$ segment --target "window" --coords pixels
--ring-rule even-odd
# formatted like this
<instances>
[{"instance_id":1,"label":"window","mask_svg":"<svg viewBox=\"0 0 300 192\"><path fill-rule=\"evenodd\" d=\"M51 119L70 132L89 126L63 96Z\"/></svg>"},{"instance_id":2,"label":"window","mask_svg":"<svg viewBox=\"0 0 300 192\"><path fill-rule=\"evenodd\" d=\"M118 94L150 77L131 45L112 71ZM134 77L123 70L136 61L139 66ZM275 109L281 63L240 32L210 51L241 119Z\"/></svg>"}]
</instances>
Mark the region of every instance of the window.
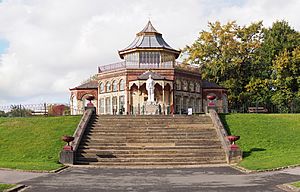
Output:
<instances>
[{"instance_id":1,"label":"window","mask_svg":"<svg viewBox=\"0 0 300 192\"><path fill-rule=\"evenodd\" d=\"M115 97L112 97L112 101L113 113L114 115L117 114L118 110L117 112L117 96L113 96Z\"/></svg>"},{"instance_id":2,"label":"window","mask_svg":"<svg viewBox=\"0 0 300 192\"><path fill-rule=\"evenodd\" d=\"M100 93L104 93L104 84L101 82L99 86L100 88Z\"/></svg>"},{"instance_id":3,"label":"window","mask_svg":"<svg viewBox=\"0 0 300 192\"><path fill-rule=\"evenodd\" d=\"M125 110L125 96L120 96L119 99L119 114L124 114Z\"/></svg>"},{"instance_id":4,"label":"window","mask_svg":"<svg viewBox=\"0 0 300 192\"><path fill-rule=\"evenodd\" d=\"M104 98L101 98L99 103L100 107L100 114L103 114L104 112L104 107L105 109L104 102Z\"/></svg>"},{"instance_id":5,"label":"window","mask_svg":"<svg viewBox=\"0 0 300 192\"><path fill-rule=\"evenodd\" d=\"M196 83L196 92L200 92L200 84L198 83Z\"/></svg>"},{"instance_id":6,"label":"window","mask_svg":"<svg viewBox=\"0 0 300 192\"><path fill-rule=\"evenodd\" d=\"M113 90L114 92L118 91L118 85L116 80L114 81L113 82Z\"/></svg>"},{"instance_id":7,"label":"window","mask_svg":"<svg viewBox=\"0 0 300 192\"><path fill-rule=\"evenodd\" d=\"M107 82L106 85L106 92L110 92L111 90L111 86L110 82Z\"/></svg>"},{"instance_id":8,"label":"window","mask_svg":"<svg viewBox=\"0 0 300 192\"><path fill-rule=\"evenodd\" d=\"M111 112L111 101L110 97L107 97L105 100L105 104L106 108L105 106L106 110L106 114L110 114Z\"/></svg>"},{"instance_id":9,"label":"window","mask_svg":"<svg viewBox=\"0 0 300 192\"><path fill-rule=\"evenodd\" d=\"M183 90L186 91L188 90L188 85L187 81L184 80L183 83Z\"/></svg>"},{"instance_id":10,"label":"window","mask_svg":"<svg viewBox=\"0 0 300 192\"><path fill-rule=\"evenodd\" d=\"M181 81L180 80L176 80L176 90L181 90Z\"/></svg>"},{"instance_id":11,"label":"window","mask_svg":"<svg viewBox=\"0 0 300 192\"><path fill-rule=\"evenodd\" d=\"M158 52L140 52L139 59L141 64L159 64L160 62L160 53Z\"/></svg>"},{"instance_id":12,"label":"window","mask_svg":"<svg viewBox=\"0 0 300 192\"><path fill-rule=\"evenodd\" d=\"M176 100L175 105L175 111L178 115L181 111L181 97L179 96L175 96L175 102Z\"/></svg>"},{"instance_id":13,"label":"window","mask_svg":"<svg viewBox=\"0 0 300 192\"><path fill-rule=\"evenodd\" d=\"M196 91L194 89L194 83L192 82L190 82L189 86L189 90L192 92Z\"/></svg>"},{"instance_id":14,"label":"window","mask_svg":"<svg viewBox=\"0 0 300 192\"><path fill-rule=\"evenodd\" d=\"M122 79L120 82L120 91L124 91L125 87L125 81Z\"/></svg>"}]
</instances>

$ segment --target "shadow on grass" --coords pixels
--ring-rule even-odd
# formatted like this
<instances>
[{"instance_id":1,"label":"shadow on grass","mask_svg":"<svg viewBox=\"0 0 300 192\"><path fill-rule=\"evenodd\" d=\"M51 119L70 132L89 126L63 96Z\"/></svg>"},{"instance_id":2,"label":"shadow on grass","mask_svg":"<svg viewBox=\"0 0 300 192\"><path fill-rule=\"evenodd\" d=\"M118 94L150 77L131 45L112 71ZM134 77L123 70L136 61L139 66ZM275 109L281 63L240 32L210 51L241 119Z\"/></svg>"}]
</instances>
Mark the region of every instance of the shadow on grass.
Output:
<instances>
[{"instance_id":1,"label":"shadow on grass","mask_svg":"<svg viewBox=\"0 0 300 192\"><path fill-rule=\"evenodd\" d=\"M251 155L253 152L257 152L266 151L266 149L262 148L253 148L248 151L243 151L243 158L245 158L251 156Z\"/></svg>"},{"instance_id":2,"label":"shadow on grass","mask_svg":"<svg viewBox=\"0 0 300 192\"><path fill-rule=\"evenodd\" d=\"M225 129L226 130L228 135L231 135L231 132L226 120L225 116L229 114L219 114L220 119Z\"/></svg>"}]
</instances>

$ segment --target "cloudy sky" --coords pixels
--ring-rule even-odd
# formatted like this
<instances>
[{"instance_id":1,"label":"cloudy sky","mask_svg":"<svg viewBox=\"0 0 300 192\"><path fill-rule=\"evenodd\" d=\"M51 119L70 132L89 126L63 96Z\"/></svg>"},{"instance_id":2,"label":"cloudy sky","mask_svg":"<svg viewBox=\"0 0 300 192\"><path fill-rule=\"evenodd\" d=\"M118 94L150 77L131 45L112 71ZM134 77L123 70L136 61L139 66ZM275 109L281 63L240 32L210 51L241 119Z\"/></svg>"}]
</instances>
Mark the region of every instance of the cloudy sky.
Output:
<instances>
[{"instance_id":1,"label":"cloudy sky","mask_svg":"<svg viewBox=\"0 0 300 192\"><path fill-rule=\"evenodd\" d=\"M270 26L274 21L283 19L289 22L296 30L300 30L300 0L294 0L171 0L57 0L0 0L0 105L39 103L47 102L52 103L67 103L69 98L69 88L73 87L97 72L97 66L108 64L120 61L117 51L129 45L136 35L145 25L150 17L154 26L171 46L177 49L182 48L196 39L199 31L207 29L207 22L221 21L223 23L235 19L239 25L245 25L256 21L263 20L265 26Z\"/></svg>"}]
</instances>

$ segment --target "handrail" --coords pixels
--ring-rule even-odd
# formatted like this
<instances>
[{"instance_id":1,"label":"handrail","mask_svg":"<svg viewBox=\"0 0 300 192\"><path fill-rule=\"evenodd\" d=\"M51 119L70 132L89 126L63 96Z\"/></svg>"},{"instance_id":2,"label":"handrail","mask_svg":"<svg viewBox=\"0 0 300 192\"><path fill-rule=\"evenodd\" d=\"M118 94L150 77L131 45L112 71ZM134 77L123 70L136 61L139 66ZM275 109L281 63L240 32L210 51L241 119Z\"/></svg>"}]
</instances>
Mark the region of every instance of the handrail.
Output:
<instances>
[{"instance_id":1,"label":"handrail","mask_svg":"<svg viewBox=\"0 0 300 192\"><path fill-rule=\"evenodd\" d=\"M91 118L94 111L94 109L86 109L76 129L73 135L74 139L71 144L72 148L73 146L73 151L76 152L78 148L83 135L88 124Z\"/></svg>"},{"instance_id":2,"label":"handrail","mask_svg":"<svg viewBox=\"0 0 300 192\"><path fill-rule=\"evenodd\" d=\"M209 114L215 127L219 138L220 138L221 142L222 145L225 151L227 163L231 163L236 161L236 159L239 160L242 158L242 152L241 150L233 151L231 149L231 145L228 139L227 138L228 134L221 121L215 109L209 109Z\"/></svg>"},{"instance_id":3,"label":"handrail","mask_svg":"<svg viewBox=\"0 0 300 192\"><path fill-rule=\"evenodd\" d=\"M95 111L95 109L93 108L89 108L85 110L83 115L73 135L74 139L71 143L71 148L66 149L64 148L60 153L60 158L59 162L63 164L74 164L76 159L76 153L78 149L80 142L84 134L86 128L91 118Z\"/></svg>"}]
</instances>

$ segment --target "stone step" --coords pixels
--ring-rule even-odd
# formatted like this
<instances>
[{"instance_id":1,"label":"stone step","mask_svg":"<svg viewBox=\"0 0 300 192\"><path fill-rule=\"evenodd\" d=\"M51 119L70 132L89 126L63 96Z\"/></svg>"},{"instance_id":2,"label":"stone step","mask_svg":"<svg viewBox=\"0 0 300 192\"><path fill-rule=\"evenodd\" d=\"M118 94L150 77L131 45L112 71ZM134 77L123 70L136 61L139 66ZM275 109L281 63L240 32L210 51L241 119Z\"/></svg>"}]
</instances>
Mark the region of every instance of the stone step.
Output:
<instances>
[{"instance_id":1,"label":"stone step","mask_svg":"<svg viewBox=\"0 0 300 192\"><path fill-rule=\"evenodd\" d=\"M101 123L105 124L113 122L122 124L121 123L125 124L132 123L143 123L156 125L162 125L166 124L179 123L181 124L186 123L212 123L211 119L171 119L167 120L155 119L126 119L122 120L118 119L97 119L99 120L95 120L90 124L101 124Z\"/></svg>"},{"instance_id":2,"label":"stone step","mask_svg":"<svg viewBox=\"0 0 300 192\"><path fill-rule=\"evenodd\" d=\"M165 154L158 154L154 153L150 154L124 154L104 153L95 154L89 153L82 153L76 156L77 160L79 158L122 158L135 158L139 159L150 158L174 158L172 159L181 158L187 158L187 159L199 157L214 156L214 158L224 159L224 153L216 152L210 152L208 153L191 153Z\"/></svg>"},{"instance_id":3,"label":"stone step","mask_svg":"<svg viewBox=\"0 0 300 192\"><path fill-rule=\"evenodd\" d=\"M173 146L186 144L187 145L193 145L197 146L202 145L206 145L214 143L219 143L219 141L217 140L211 140L197 141L199 140L194 141L188 140L186 141L178 140L139 140L135 139L137 140L129 140L125 142L123 141L98 140L88 141L84 141L81 143L88 145L94 144L101 145L118 145L125 146L123 145L130 146Z\"/></svg>"},{"instance_id":4,"label":"stone step","mask_svg":"<svg viewBox=\"0 0 300 192\"><path fill-rule=\"evenodd\" d=\"M97 119L96 121L96 119L92 122L91 122L92 124L107 123L113 122L128 123L136 123L134 122L141 123L145 123L160 124L177 123L212 123L211 119L207 118L205 119Z\"/></svg>"},{"instance_id":5,"label":"stone step","mask_svg":"<svg viewBox=\"0 0 300 192\"><path fill-rule=\"evenodd\" d=\"M192 146L151 146L144 146L146 147L140 146L125 146L127 145L121 146L111 146L108 148L107 146L91 145L80 145L79 148L79 150L131 150L129 151L136 150L185 150L193 150L212 149L222 149L222 146L218 145L214 145Z\"/></svg>"},{"instance_id":6,"label":"stone step","mask_svg":"<svg viewBox=\"0 0 300 192\"><path fill-rule=\"evenodd\" d=\"M154 126L159 127L163 126L163 127L171 125L183 125L181 126L190 125L203 125L207 124L212 125L212 123L211 121L207 122L194 122L190 121L182 122L184 121L174 122L129 122L115 121L112 121L108 122L100 122L96 123L96 122L88 124L91 126L127 126L133 126L131 125L140 126Z\"/></svg>"},{"instance_id":7,"label":"stone step","mask_svg":"<svg viewBox=\"0 0 300 192\"><path fill-rule=\"evenodd\" d=\"M215 129L213 128L194 129L180 129L170 128L154 129L150 128L146 129L136 129L132 128L130 129L125 130L115 129L87 129L86 132L95 133L99 132L100 133L194 133L192 132L201 134L203 132L214 131L215 133Z\"/></svg>"},{"instance_id":8,"label":"stone step","mask_svg":"<svg viewBox=\"0 0 300 192\"><path fill-rule=\"evenodd\" d=\"M145 158L147 157L141 158L110 158L90 157L76 157L77 161L99 162L117 162L121 163L132 162L138 163L139 162L164 162L168 163L173 162L200 162L214 160L225 160L225 158L221 156L219 157L218 155L217 157L213 156L214 157L179 157L175 158L171 157L153 157Z\"/></svg>"},{"instance_id":9,"label":"stone step","mask_svg":"<svg viewBox=\"0 0 300 192\"><path fill-rule=\"evenodd\" d=\"M152 124L151 126L147 125L142 125L132 124L130 125L121 125L117 126L113 125L100 125L102 126L96 125L90 126L91 129L106 129L113 130L115 129L120 130L137 129L137 130L142 129L170 129L181 130L196 129L194 130L201 129L211 129L214 127L213 124L192 124L182 125L178 124L174 125L154 126Z\"/></svg>"},{"instance_id":10,"label":"stone step","mask_svg":"<svg viewBox=\"0 0 300 192\"><path fill-rule=\"evenodd\" d=\"M82 139L76 154L76 162L83 165L123 167L132 166L178 166L226 163L225 158L225 153L219 140L215 129L210 118L206 115L194 116L112 116L106 115L104 116L95 116L89 124Z\"/></svg>"},{"instance_id":11,"label":"stone step","mask_svg":"<svg viewBox=\"0 0 300 192\"><path fill-rule=\"evenodd\" d=\"M185 152L187 151L138 151L133 152L129 151L94 151L82 152L79 154L77 154L77 157L114 157L121 158L130 157L134 158L147 157L171 157L175 158L180 157L197 157L210 156L214 156L214 157L218 156L223 158L224 156L224 152L220 149L216 150L210 151L209 150L203 151Z\"/></svg>"},{"instance_id":12,"label":"stone step","mask_svg":"<svg viewBox=\"0 0 300 192\"><path fill-rule=\"evenodd\" d=\"M128 143L170 143L168 142L177 143L189 141L190 143L194 143L210 141L218 141L220 140L216 137L212 137L208 138L207 137L201 138L187 138L179 139L172 137L163 139L155 137L156 138L143 138L145 137L137 138L130 138L114 139L103 137L104 138L91 139L83 138L82 142L91 142L100 143L104 142L121 143L123 142Z\"/></svg>"},{"instance_id":13,"label":"stone step","mask_svg":"<svg viewBox=\"0 0 300 192\"><path fill-rule=\"evenodd\" d=\"M187 154L185 153L192 154L196 154L206 152L224 152L222 148L213 148L193 149L188 149L190 148L184 149L180 148L178 149L171 149L173 150L167 149L130 149L132 150L108 149L103 150L95 149L82 149L78 150L78 152L83 153L90 153L94 154L103 153L124 154Z\"/></svg>"},{"instance_id":14,"label":"stone step","mask_svg":"<svg viewBox=\"0 0 300 192\"><path fill-rule=\"evenodd\" d=\"M149 168L153 167L154 168L165 168L184 167L192 167L203 166L218 165L222 165L226 163L226 161L222 160L208 160L210 161L195 162L191 162L191 161L187 163L188 162L97 162L77 161L76 164L79 165L87 165L101 167L105 167L124 168L132 167L141 168L145 168L145 167Z\"/></svg>"},{"instance_id":15,"label":"stone step","mask_svg":"<svg viewBox=\"0 0 300 192\"><path fill-rule=\"evenodd\" d=\"M217 135L212 133L211 134L201 135L190 135L186 134L176 135L137 135L129 135L125 136L115 135L97 134L89 135L85 135L82 140L85 141L89 141L102 139L113 140L121 140L123 141L135 139L163 139L161 140L168 139L175 139L179 140L190 139L202 139L213 138L217 138Z\"/></svg>"},{"instance_id":16,"label":"stone step","mask_svg":"<svg viewBox=\"0 0 300 192\"><path fill-rule=\"evenodd\" d=\"M121 146L136 147L165 147L184 146L190 146L188 147L195 146L202 146L217 145L219 144L220 146L220 142L218 141L208 141L204 142L193 143L189 142L181 142L173 143L175 142L169 143L164 142L162 143L144 143L120 143L116 142L114 143L110 142L104 143L106 142L83 142L81 146L97 146L102 147L104 146L109 148L117 146Z\"/></svg>"},{"instance_id":17,"label":"stone step","mask_svg":"<svg viewBox=\"0 0 300 192\"><path fill-rule=\"evenodd\" d=\"M179 142L160 142L162 143L156 142L138 142L140 143L134 142L129 143L119 142L84 142L83 140L82 145L83 146L89 146L87 145L96 146L104 146L108 147L119 146L138 147L154 147L159 146L164 147L183 146L200 146L217 145L219 144L220 146L220 142L218 141L214 141L196 142L183 142L185 141Z\"/></svg>"},{"instance_id":18,"label":"stone step","mask_svg":"<svg viewBox=\"0 0 300 192\"><path fill-rule=\"evenodd\" d=\"M195 132L197 131L181 132L172 132L174 133L168 132L113 132L107 131L109 132L100 131L96 131L92 132L88 131L85 135L87 137L99 136L112 137L137 137L146 136L146 137L150 136L154 137L159 136L157 137L170 136L175 136L173 137L182 136L188 137L201 136L212 136L217 135L216 132L210 131L201 131Z\"/></svg>"},{"instance_id":19,"label":"stone step","mask_svg":"<svg viewBox=\"0 0 300 192\"><path fill-rule=\"evenodd\" d=\"M96 119L124 119L128 120L145 119L191 119L204 118L208 118L210 117L204 114L200 114L202 115L195 115L191 116L183 115L118 115L98 115L93 117Z\"/></svg>"}]
</instances>

